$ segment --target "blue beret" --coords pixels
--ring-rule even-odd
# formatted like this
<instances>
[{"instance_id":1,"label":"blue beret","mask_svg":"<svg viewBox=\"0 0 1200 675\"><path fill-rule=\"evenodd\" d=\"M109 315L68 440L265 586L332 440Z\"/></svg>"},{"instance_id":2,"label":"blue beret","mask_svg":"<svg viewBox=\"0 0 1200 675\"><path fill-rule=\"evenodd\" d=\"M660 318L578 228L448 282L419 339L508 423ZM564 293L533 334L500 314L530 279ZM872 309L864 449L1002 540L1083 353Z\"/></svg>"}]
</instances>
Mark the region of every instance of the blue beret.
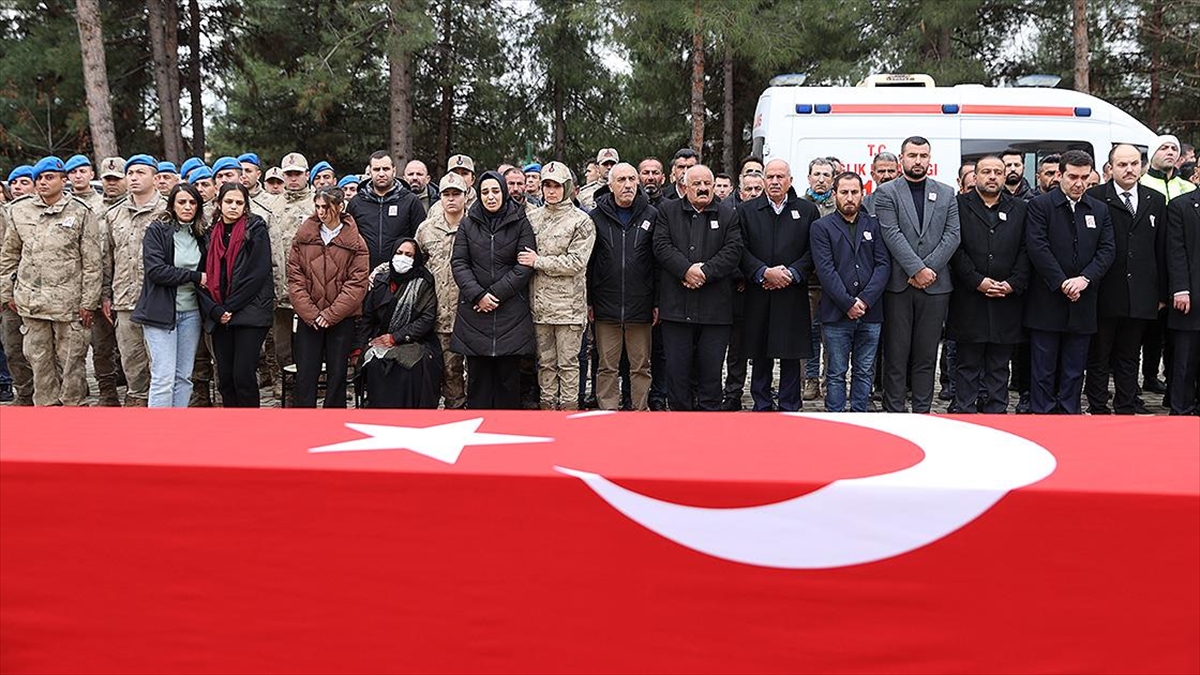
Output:
<instances>
[{"instance_id":1,"label":"blue beret","mask_svg":"<svg viewBox=\"0 0 1200 675\"><path fill-rule=\"evenodd\" d=\"M261 168L261 163L257 154L248 152L238 156L237 160L242 163L251 163Z\"/></svg>"},{"instance_id":2,"label":"blue beret","mask_svg":"<svg viewBox=\"0 0 1200 675\"><path fill-rule=\"evenodd\" d=\"M320 161L310 170L310 178L309 182L312 183L318 174L324 171L334 171L332 166L326 161Z\"/></svg>"},{"instance_id":3,"label":"blue beret","mask_svg":"<svg viewBox=\"0 0 1200 675\"><path fill-rule=\"evenodd\" d=\"M157 171L158 162L155 158L147 154L136 154L127 159L124 166L124 171L128 171L130 167L140 165L146 166L156 171Z\"/></svg>"},{"instance_id":4,"label":"blue beret","mask_svg":"<svg viewBox=\"0 0 1200 675\"><path fill-rule=\"evenodd\" d=\"M540 172L542 168L542 165L538 163L532 163L527 165L523 168L523 172L527 173L532 172Z\"/></svg>"},{"instance_id":5,"label":"blue beret","mask_svg":"<svg viewBox=\"0 0 1200 675\"><path fill-rule=\"evenodd\" d=\"M25 164L14 167L10 172L7 178L8 182L11 182L19 178L26 178L33 179L33 166L31 165Z\"/></svg>"},{"instance_id":6,"label":"blue beret","mask_svg":"<svg viewBox=\"0 0 1200 675\"><path fill-rule=\"evenodd\" d=\"M222 171L232 169L241 172L241 167L240 163L236 158L229 156L225 156L218 159L211 168L214 175Z\"/></svg>"},{"instance_id":7,"label":"blue beret","mask_svg":"<svg viewBox=\"0 0 1200 675\"><path fill-rule=\"evenodd\" d=\"M197 157L191 157L184 161L180 168L180 174L186 179L190 171L199 166L203 166L203 161Z\"/></svg>"},{"instance_id":8,"label":"blue beret","mask_svg":"<svg viewBox=\"0 0 1200 675\"><path fill-rule=\"evenodd\" d=\"M187 179L190 184L195 184L201 180L213 178L213 171L209 168L205 166L200 166L190 171Z\"/></svg>"},{"instance_id":9,"label":"blue beret","mask_svg":"<svg viewBox=\"0 0 1200 675\"><path fill-rule=\"evenodd\" d=\"M360 180L359 176L353 174L342 177L338 182L337 185L339 188L343 188L348 185L353 184L358 184Z\"/></svg>"},{"instance_id":10,"label":"blue beret","mask_svg":"<svg viewBox=\"0 0 1200 675\"><path fill-rule=\"evenodd\" d=\"M62 160L55 156L47 156L38 161L33 167L32 172L32 178L36 181L42 173L49 172L58 172L65 173L65 166Z\"/></svg>"},{"instance_id":11,"label":"blue beret","mask_svg":"<svg viewBox=\"0 0 1200 675\"><path fill-rule=\"evenodd\" d=\"M165 173L178 174L179 172L174 163L167 161L160 161L157 166L158 173Z\"/></svg>"},{"instance_id":12,"label":"blue beret","mask_svg":"<svg viewBox=\"0 0 1200 675\"><path fill-rule=\"evenodd\" d=\"M69 173L70 172L77 168L85 166L91 166L92 164L88 157L81 154L77 154L70 157L65 163L65 171Z\"/></svg>"}]
</instances>

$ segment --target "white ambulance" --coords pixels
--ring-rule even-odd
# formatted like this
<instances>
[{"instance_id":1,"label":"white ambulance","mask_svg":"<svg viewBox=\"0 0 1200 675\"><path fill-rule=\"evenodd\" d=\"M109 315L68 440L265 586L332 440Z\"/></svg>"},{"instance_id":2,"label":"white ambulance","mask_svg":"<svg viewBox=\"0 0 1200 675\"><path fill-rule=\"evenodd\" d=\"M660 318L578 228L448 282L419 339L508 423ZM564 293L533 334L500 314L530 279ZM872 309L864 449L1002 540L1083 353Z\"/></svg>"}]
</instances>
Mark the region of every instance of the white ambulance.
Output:
<instances>
[{"instance_id":1,"label":"white ambulance","mask_svg":"<svg viewBox=\"0 0 1200 675\"><path fill-rule=\"evenodd\" d=\"M863 177L867 194L872 190L870 167L873 156L884 150L899 155L901 141L910 136L923 136L931 141L931 176L955 187L960 162L1016 148L1025 154L1026 177L1032 185L1038 157L1071 149L1086 150L1101 168L1113 143L1131 143L1145 151L1157 136L1130 115L1102 100L1076 91L1050 88L997 88L974 84L939 87L926 75L884 75L870 77L857 87L826 87L788 86L786 76L775 78L758 100L752 133L753 153L767 161L778 158L789 161L800 192L810 159L832 155Z\"/></svg>"}]
</instances>

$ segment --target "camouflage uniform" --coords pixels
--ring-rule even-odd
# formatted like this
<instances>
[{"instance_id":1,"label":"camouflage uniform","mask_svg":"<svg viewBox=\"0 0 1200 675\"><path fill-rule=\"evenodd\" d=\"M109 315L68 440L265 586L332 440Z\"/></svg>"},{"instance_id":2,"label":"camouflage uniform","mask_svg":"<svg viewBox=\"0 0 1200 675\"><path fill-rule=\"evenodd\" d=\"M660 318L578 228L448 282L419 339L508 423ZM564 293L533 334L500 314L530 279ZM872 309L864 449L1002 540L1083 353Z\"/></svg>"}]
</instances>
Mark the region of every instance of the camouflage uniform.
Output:
<instances>
[{"instance_id":1,"label":"camouflage uniform","mask_svg":"<svg viewBox=\"0 0 1200 675\"><path fill-rule=\"evenodd\" d=\"M119 407L121 403L117 389L119 379L122 375L120 367L120 358L114 325L101 315L94 317L90 332L91 360L99 391L99 406ZM125 193L112 197L105 195L99 197L99 207L93 209L101 229L100 243L102 256L107 258L107 238L103 233L103 216L109 208L121 203L126 199Z\"/></svg>"},{"instance_id":2,"label":"camouflage uniform","mask_svg":"<svg viewBox=\"0 0 1200 675\"><path fill-rule=\"evenodd\" d=\"M14 301L24 325L23 348L33 370L35 405L82 405L87 394L85 358L88 344L88 334L80 319L80 309L96 310L99 305L102 280L102 263L97 218L83 201L63 195L54 205L46 205L40 196L27 196L15 201L10 210L11 219L0 254L0 302Z\"/></svg>"},{"instance_id":3,"label":"camouflage uniform","mask_svg":"<svg viewBox=\"0 0 1200 675\"><path fill-rule=\"evenodd\" d=\"M598 190L606 184L606 180L598 180L587 184L580 188L577 198L581 208L589 212L595 208L595 195ZM570 196L568 193L568 200Z\"/></svg>"},{"instance_id":4,"label":"camouflage uniform","mask_svg":"<svg viewBox=\"0 0 1200 675\"><path fill-rule=\"evenodd\" d=\"M301 191L284 193L277 203L279 207L273 226L269 227L276 306L272 331L275 338L275 356L279 368L293 364L291 340L294 316L287 285L287 257L299 226L314 213L313 191L310 187Z\"/></svg>"},{"instance_id":5,"label":"camouflage uniform","mask_svg":"<svg viewBox=\"0 0 1200 675\"><path fill-rule=\"evenodd\" d=\"M443 394L446 409L465 407L464 356L450 351L449 345L453 330L459 296L459 290L451 270L451 256L458 225L452 225L446 220L444 210L438 209L436 214L431 214L416 230L415 238L425 255L427 268L434 277L438 308L435 328L442 348L444 361Z\"/></svg>"},{"instance_id":6,"label":"camouflage uniform","mask_svg":"<svg viewBox=\"0 0 1200 675\"><path fill-rule=\"evenodd\" d=\"M542 179L562 183L566 194L562 202L536 209L529 217L537 242L538 257L534 265L535 273L530 283L531 307L537 341L540 401L542 409L574 409L578 407L579 373L579 356L582 334L587 322L586 301L586 270L595 239L594 224L587 214L573 205L569 198L573 180L568 169L560 163L552 162L543 167Z\"/></svg>"},{"instance_id":7,"label":"camouflage uniform","mask_svg":"<svg viewBox=\"0 0 1200 675\"><path fill-rule=\"evenodd\" d=\"M103 300L110 302L115 316L115 332L123 370L127 385L125 406L146 407L150 379L149 368L149 357L146 349L142 326L132 321L132 314L142 290L144 274L144 263L142 244L145 232L151 222L165 213L166 202L157 191L153 191L151 201L145 206L135 206L132 196L106 211L102 226L103 238L105 243Z\"/></svg>"},{"instance_id":8,"label":"camouflage uniform","mask_svg":"<svg viewBox=\"0 0 1200 675\"><path fill-rule=\"evenodd\" d=\"M14 405L23 406L33 406L33 372L23 352L22 321L19 315L7 307L7 303L0 303L0 340L8 360L10 373L13 379ZM9 220L9 204L0 205L0 246L3 243Z\"/></svg>"}]
</instances>

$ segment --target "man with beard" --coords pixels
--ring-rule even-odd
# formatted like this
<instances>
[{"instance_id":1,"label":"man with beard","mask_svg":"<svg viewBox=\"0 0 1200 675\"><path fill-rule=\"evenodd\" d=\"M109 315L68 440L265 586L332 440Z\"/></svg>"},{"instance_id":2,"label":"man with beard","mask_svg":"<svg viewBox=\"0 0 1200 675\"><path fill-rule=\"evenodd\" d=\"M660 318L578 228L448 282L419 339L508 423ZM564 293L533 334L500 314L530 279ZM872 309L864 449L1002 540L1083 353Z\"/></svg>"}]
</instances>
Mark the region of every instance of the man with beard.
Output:
<instances>
[{"instance_id":1,"label":"man with beard","mask_svg":"<svg viewBox=\"0 0 1200 675\"><path fill-rule=\"evenodd\" d=\"M861 209L874 216L874 199L879 188L897 177L899 170L898 158L892 153L885 151L881 151L873 158L870 171L873 185L872 193L862 199Z\"/></svg>"},{"instance_id":2,"label":"man with beard","mask_svg":"<svg viewBox=\"0 0 1200 675\"><path fill-rule=\"evenodd\" d=\"M1001 156L1004 166L1005 173L1004 182L1004 189L1012 196L1024 200L1030 199L1032 188L1024 176L1024 153L1017 150L1007 150Z\"/></svg>"},{"instance_id":3,"label":"man with beard","mask_svg":"<svg viewBox=\"0 0 1200 675\"><path fill-rule=\"evenodd\" d=\"M404 179L409 185L410 190L415 194L427 213L430 209L440 198L438 187L431 184L430 176L426 164L419 160L408 161L404 169Z\"/></svg>"},{"instance_id":4,"label":"man with beard","mask_svg":"<svg viewBox=\"0 0 1200 675\"><path fill-rule=\"evenodd\" d=\"M1038 171L1036 175L1037 189L1027 195L1027 200L1052 191L1058 186L1060 178L1061 155L1057 154L1051 154L1042 158L1038 165Z\"/></svg>"},{"instance_id":5,"label":"man with beard","mask_svg":"<svg viewBox=\"0 0 1200 675\"><path fill-rule=\"evenodd\" d=\"M721 403L721 372L732 323L732 289L727 281L740 262L743 245L739 218L735 210L714 200L712 171L706 167L698 164L687 171L682 180L686 185L685 198L664 202L654 228L654 251L661 268L659 287L659 306L666 360L668 397L672 409L716 411Z\"/></svg>"},{"instance_id":6,"label":"man with beard","mask_svg":"<svg viewBox=\"0 0 1200 675\"><path fill-rule=\"evenodd\" d=\"M808 168L808 186L803 197L815 205L821 217L828 215L836 210L833 198L832 184L835 168L831 159L824 157L819 157L810 161ZM817 400L821 395L821 380L822 362L820 325L814 313L811 319L809 333L810 333L812 354L805 364L803 395L804 400ZM808 288L810 308L819 308L821 293L819 279L813 278Z\"/></svg>"},{"instance_id":7,"label":"man with beard","mask_svg":"<svg viewBox=\"0 0 1200 675\"><path fill-rule=\"evenodd\" d=\"M347 212L355 221L370 253L370 270L390 261L400 241L414 236L417 226L424 221L426 214L418 198L395 177L395 166L392 158L387 151L380 150L373 153L369 161L369 189L360 190L347 206Z\"/></svg>"},{"instance_id":8,"label":"man with beard","mask_svg":"<svg viewBox=\"0 0 1200 675\"><path fill-rule=\"evenodd\" d=\"M513 201L530 213L538 207L528 200L525 185L525 174L521 169L514 166L508 169L502 174L505 179L508 192Z\"/></svg>"},{"instance_id":9,"label":"man with beard","mask_svg":"<svg viewBox=\"0 0 1200 675\"><path fill-rule=\"evenodd\" d=\"M665 179L662 162L655 157L649 157L642 160L638 166L638 173L639 181L649 200L651 205L655 206L663 199L662 190Z\"/></svg>"},{"instance_id":10,"label":"man with beard","mask_svg":"<svg viewBox=\"0 0 1200 675\"><path fill-rule=\"evenodd\" d=\"M929 140L915 135L901 144L901 166L904 178L887 183L878 190L875 205L883 237L892 256L892 268L884 304L885 320L883 330L886 355L884 367L884 408L890 412L903 412L907 409L906 393L911 383L913 412L928 413L931 408L938 345L947 313L952 286L948 262L960 243L959 221L955 190L928 177L931 151Z\"/></svg>"}]
</instances>

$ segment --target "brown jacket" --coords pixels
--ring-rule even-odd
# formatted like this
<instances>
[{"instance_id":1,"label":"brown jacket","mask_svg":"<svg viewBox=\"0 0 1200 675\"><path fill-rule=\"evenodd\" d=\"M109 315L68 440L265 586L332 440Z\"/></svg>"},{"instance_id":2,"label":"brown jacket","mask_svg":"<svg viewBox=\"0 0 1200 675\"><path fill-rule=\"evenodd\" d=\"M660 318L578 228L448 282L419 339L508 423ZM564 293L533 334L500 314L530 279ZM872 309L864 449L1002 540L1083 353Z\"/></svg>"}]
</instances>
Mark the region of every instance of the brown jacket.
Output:
<instances>
[{"instance_id":1,"label":"brown jacket","mask_svg":"<svg viewBox=\"0 0 1200 675\"><path fill-rule=\"evenodd\" d=\"M322 241L319 221L314 217L307 218L298 228L287 258L287 286L292 306L299 318L309 325L315 325L318 315L323 315L330 325L361 315L363 299L368 288L369 258L367 247L353 219L343 213L341 229L327 246Z\"/></svg>"}]
</instances>

